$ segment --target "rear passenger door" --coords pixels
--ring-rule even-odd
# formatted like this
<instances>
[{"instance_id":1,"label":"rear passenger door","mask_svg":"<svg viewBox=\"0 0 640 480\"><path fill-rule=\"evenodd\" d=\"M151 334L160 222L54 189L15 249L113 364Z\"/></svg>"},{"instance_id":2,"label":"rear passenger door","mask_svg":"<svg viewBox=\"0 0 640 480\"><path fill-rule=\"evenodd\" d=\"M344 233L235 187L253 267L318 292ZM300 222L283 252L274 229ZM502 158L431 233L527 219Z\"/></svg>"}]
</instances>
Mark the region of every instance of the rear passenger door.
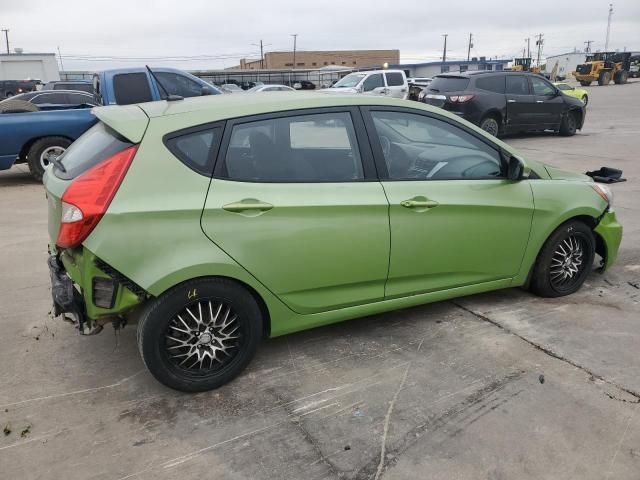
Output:
<instances>
[{"instance_id":1,"label":"rear passenger door","mask_svg":"<svg viewBox=\"0 0 640 480\"><path fill-rule=\"evenodd\" d=\"M390 243L387 200L376 173L360 112L355 108L346 107L337 109L317 109L243 118L227 122L202 218L202 226L206 235L293 310L299 313L313 313L381 300L387 275Z\"/></svg>"},{"instance_id":2,"label":"rear passenger door","mask_svg":"<svg viewBox=\"0 0 640 480\"><path fill-rule=\"evenodd\" d=\"M512 75L508 74L506 77L506 83L505 92L507 104L507 117L506 126L507 130L512 131L525 130L529 128L535 123L534 106L534 98L530 90L528 79L526 75Z\"/></svg>"},{"instance_id":3,"label":"rear passenger door","mask_svg":"<svg viewBox=\"0 0 640 480\"><path fill-rule=\"evenodd\" d=\"M405 99L407 95L408 87L406 83L404 75L400 72L385 72L385 75L387 87L387 94L389 97Z\"/></svg>"}]
</instances>

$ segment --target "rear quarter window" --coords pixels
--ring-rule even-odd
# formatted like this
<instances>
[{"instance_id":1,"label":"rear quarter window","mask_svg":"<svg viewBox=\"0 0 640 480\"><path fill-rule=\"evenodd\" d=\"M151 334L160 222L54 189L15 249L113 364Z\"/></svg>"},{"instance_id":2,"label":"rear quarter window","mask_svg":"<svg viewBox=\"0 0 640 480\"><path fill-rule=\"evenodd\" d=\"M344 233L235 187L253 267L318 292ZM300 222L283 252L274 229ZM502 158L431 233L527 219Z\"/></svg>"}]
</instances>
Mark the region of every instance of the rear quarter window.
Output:
<instances>
[{"instance_id":1,"label":"rear quarter window","mask_svg":"<svg viewBox=\"0 0 640 480\"><path fill-rule=\"evenodd\" d=\"M66 180L70 180L75 178L99 163L134 144L122 137L103 123L99 122L88 130L73 143L59 159L65 171L54 166L54 173L56 177Z\"/></svg>"},{"instance_id":2,"label":"rear quarter window","mask_svg":"<svg viewBox=\"0 0 640 480\"><path fill-rule=\"evenodd\" d=\"M403 73L395 72L385 73L387 81L387 86L400 86L404 85L404 78L402 74Z\"/></svg>"},{"instance_id":3,"label":"rear quarter window","mask_svg":"<svg viewBox=\"0 0 640 480\"><path fill-rule=\"evenodd\" d=\"M142 73L136 73L118 74L113 77L113 84L116 102L119 105L126 105L138 103L148 102L153 100L147 74Z\"/></svg>"},{"instance_id":4,"label":"rear quarter window","mask_svg":"<svg viewBox=\"0 0 640 480\"><path fill-rule=\"evenodd\" d=\"M446 76L442 77L438 76L433 79L428 88L429 91L440 92L442 93L446 92L450 92L461 91L466 90L469 84L469 78L461 77L448 77Z\"/></svg>"},{"instance_id":5,"label":"rear quarter window","mask_svg":"<svg viewBox=\"0 0 640 480\"><path fill-rule=\"evenodd\" d=\"M212 176L215 157L220 141L221 133L221 127L210 127L205 129L181 133L167 135L164 140L165 145L171 152L175 156L186 166L199 173L208 176Z\"/></svg>"}]
</instances>

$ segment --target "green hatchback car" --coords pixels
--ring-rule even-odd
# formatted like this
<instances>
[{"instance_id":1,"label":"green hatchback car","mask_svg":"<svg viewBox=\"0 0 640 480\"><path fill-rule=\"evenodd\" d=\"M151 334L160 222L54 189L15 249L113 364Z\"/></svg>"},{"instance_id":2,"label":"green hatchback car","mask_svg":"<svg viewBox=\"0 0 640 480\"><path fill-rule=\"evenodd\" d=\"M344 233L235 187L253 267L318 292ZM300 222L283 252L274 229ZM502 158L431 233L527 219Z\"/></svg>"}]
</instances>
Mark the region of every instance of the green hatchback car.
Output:
<instances>
[{"instance_id":1,"label":"green hatchback car","mask_svg":"<svg viewBox=\"0 0 640 480\"><path fill-rule=\"evenodd\" d=\"M563 82L555 82L554 84L563 94L577 98L583 102L586 107L589 101L588 94L587 90L580 88L575 87Z\"/></svg>"},{"instance_id":2,"label":"green hatchback car","mask_svg":"<svg viewBox=\"0 0 640 480\"><path fill-rule=\"evenodd\" d=\"M578 290L600 256L600 270L609 267L616 257L623 230L612 211L610 190L587 177L521 158L511 147L446 111L417 103L374 97L278 93L262 97L233 95L93 109L100 121L80 138L47 170L44 181L49 204L50 268L55 313L74 320L83 334L97 333L109 321L117 327L136 320L140 354L151 373L163 384L182 391L200 391L216 388L238 375L251 359L261 339L400 308L509 287L525 286L545 298L566 295Z\"/></svg>"}]
</instances>

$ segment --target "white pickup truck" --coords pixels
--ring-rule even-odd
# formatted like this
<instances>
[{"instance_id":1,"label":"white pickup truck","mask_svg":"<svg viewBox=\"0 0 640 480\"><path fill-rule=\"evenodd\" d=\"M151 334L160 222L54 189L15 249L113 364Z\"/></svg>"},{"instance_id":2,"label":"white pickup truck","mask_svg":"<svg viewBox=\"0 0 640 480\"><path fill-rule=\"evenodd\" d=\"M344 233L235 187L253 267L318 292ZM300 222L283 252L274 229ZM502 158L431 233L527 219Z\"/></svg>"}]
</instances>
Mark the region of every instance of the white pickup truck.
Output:
<instances>
[{"instance_id":1,"label":"white pickup truck","mask_svg":"<svg viewBox=\"0 0 640 480\"><path fill-rule=\"evenodd\" d=\"M363 71L350 73L337 82L331 87L320 91L324 93L355 93L406 99L408 95L408 85L406 76L404 71L400 70L374 70L370 71Z\"/></svg>"}]
</instances>

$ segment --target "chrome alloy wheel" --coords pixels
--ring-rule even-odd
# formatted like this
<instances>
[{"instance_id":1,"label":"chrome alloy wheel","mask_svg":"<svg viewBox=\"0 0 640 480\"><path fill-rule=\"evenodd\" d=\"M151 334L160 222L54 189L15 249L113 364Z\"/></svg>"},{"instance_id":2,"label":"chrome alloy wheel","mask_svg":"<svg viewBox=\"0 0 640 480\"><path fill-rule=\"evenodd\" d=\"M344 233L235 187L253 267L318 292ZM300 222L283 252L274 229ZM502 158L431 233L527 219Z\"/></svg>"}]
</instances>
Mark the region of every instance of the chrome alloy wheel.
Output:
<instances>
[{"instance_id":1,"label":"chrome alloy wheel","mask_svg":"<svg viewBox=\"0 0 640 480\"><path fill-rule=\"evenodd\" d=\"M239 351L242 337L238 317L226 303L209 300L201 300L186 307L171 320L165 332L165 347L168 358L175 367L197 374L206 374L216 371L230 363Z\"/></svg>"},{"instance_id":2,"label":"chrome alloy wheel","mask_svg":"<svg viewBox=\"0 0 640 480\"><path fill-rule=\"evenodd\" d=\"M551 284L555 289L564 290L571 288L579 278L582 271L585 267L583 260L584 254L584 247L583 240L575 235L571 235L559 243L552 257L550 268L550 280Z\"/></svg>"},{"instance_id":3,"label":"chrome alloy wheel","mask_svg":"<svg viewBox=\"0 0 640 480\"><path fill-rule=\"evenodd\" d=\"M66 149L62 147L58 146L52 146L47 148L41 153L40 158L40 163L44 171L44 169L51 163L58 158L64 153Z\"/></svg>"}]
</instances>

